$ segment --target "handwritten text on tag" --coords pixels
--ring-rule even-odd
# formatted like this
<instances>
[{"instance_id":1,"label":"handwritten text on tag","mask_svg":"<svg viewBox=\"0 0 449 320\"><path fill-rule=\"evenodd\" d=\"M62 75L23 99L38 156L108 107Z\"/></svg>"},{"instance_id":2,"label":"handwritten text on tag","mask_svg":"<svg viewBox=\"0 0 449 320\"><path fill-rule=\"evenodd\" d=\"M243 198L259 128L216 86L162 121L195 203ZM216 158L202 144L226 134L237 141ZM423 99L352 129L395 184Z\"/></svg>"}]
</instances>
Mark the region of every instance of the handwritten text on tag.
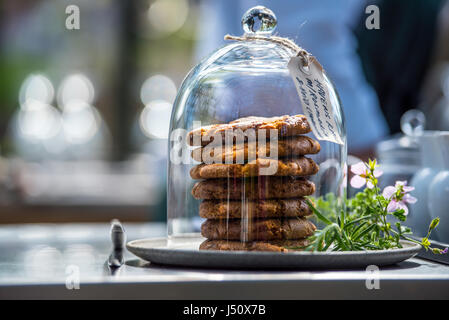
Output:
<instances>
[{"instance_id":1,"label":"handwritten text on tag","mask_svg":"<svg viewBox=\"0 0 449 320\"><path fill-rule=\"evenodd\" d=\"M321 68L317 61L312 56L307 70L301 68L303 62L302 57L296 56L291 58L288 65L291 77L292 77L299 96L303 105L304 112L317 139L330 141L339 144L344 144L340 136L333 112L332 106Z\"/></svg>"}]
</instances>

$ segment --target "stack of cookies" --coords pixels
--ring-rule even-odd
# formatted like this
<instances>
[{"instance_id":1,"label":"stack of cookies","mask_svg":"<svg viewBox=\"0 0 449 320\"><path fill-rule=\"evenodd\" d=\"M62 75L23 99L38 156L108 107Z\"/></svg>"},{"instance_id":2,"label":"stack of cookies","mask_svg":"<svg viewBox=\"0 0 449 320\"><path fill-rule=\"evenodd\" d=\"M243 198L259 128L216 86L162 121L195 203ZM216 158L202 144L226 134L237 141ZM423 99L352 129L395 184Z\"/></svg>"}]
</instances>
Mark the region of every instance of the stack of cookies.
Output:
<instances>
[{"instance_id":1,"label":"stack of cookies","mask_svg":"<svg viewBox=\"0 0 449 320\"><path fill-rule=\"evenodd\" d=\"M201 233L207 240L200 245L200 249L211 250L237 250L286 251L290 248L300 248L307 245L307 238L313 234L316 228L306 217L313 213L305 201L304 196L312 195L315 191L315 184L306 178L315 174L319 171L318 165L305 155L319 153L320 143L304 135L311 130L306 118L302 115L269 118L255 117L240 118L227 124L212 125L194 130L189 133L189 144L199 146L192 153L192 157L201 164L193 167L190 172L191 177L200 181L195 184L192 190L193 197L202 200L199 211L200 217L208 219L201 225ZM277 129L276 145L268 140L262 152L257 143L257 139L234 140L231 148L221 148L222 152L217 155L217 150L205 147L215 139L225 139L225 131L238 129L244 131L249 129L254 130L256 139L260 130ZM261 173L271 165L275 165L276 170L269 175ZM212 158L221 160L210 164L204 163L205 158ZM273 150L277 145L277 157L267 157ZM255 157L249 157L249 150L255 151ZM237 159L244 159L244 163L236 162Z\"/></svg>"}]
</instances>

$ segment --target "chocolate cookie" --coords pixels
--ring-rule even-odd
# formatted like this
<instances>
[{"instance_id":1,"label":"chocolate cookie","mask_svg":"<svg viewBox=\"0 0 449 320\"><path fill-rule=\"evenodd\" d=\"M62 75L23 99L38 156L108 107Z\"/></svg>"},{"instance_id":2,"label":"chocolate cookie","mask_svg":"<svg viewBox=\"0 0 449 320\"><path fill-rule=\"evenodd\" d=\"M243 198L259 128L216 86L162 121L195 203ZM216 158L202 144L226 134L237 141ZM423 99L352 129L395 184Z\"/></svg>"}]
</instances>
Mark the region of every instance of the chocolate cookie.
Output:
<instances>
[{"instance_id":1,"label":"chocolate cookie","mask_svg":"<svg viewBox=\"0 0 449 320\"><path fill-rule=\"evenodd\" d=\"M266 137L270 137L268 130L273 129L278 129L278 137L286 137L304 134L311 132L310 126L305 116L303 115L295 115L293 116L285 115L283 116L269 118L261 117L247 117L234 120L227 124L216 124L198 128L188 133L187 140L190 145L205 146L214 140L214 136L220 136L224 142L226 130L235 134L239 132L244 132L248 129L254 129L255 133L253 137L247 135L242 137L243 141L254 140L258 137L258 130L267 130ZM239 139L233 139L234 142Z\"/></svg>"},{"instance_id":2,"label":"chocolate cookie","mask_svg":"<svg viewBox=\"0 0 449 320\"><path fill-rule=\"evenodd\" d=\"M241 242L239 241L215 240L207 240L201 243L199 249L202 250L211 250L234 251L263 251L278 252L301 251L310 243L306 238L301 240L284 240L262 241Z\"/></svg>"},{"instance_id":3,"label":"chocolate cookie","mask_svg":"<svg viewBox=\"0 0 449 320\"><path fill-rule=\"evenodd\" d=\"M201 226L201 232L202 236L210 240L243 240L248 241L261 240L265 241L270 240L295 240L307 238L312 235L316 229L315 225L311 222L304 218L294 218L290 219L273 219L251 220L243 220L239 219L233 220L217 220L207 219ZM242 220L245 225L241 226Z\"/></svg>"},{"instance_id":4,"label":"chocolate cookie","mask_svg":"<svg viewBox=\"0 0 449 320\"><path fill-rule=\"evenodd\" d=\"M234 145L228 151L223 145L221 148L221 153L219 147L213 149L201 147L192 151L192 158L199 162L210 162L211 158L216 163L231 163L231 158L233 163L248 160L248 153L252 158L273 157L271 148L273 147L269 141L266 142L265 150L254 141L251 141L246 143ZM320 150L320 146L319 142L307 136L295 136L277 141L277 158L295 158L299 156L310 154L317 154ZM209 155L205 154L209 151Z\"/></svg>"},{"instance_id":5,"label":"chocolate cookie","mask_svg":"<svg viewBox=\"0 0 449 320\"><path fill-rule=\"evenodd\" d=\"M275 160L271 159L257 159L245 164L201 164L194 167L190 170L190 174L193 179L202 179L225 178L253 177L266 175L279 176L308 176L316 174L320 168L312 159L305 157L301 157L296 159Z\"/></svg>"},{"instance_id":6,"label":"chocolate cookie","mask_svg":"<svg viewBox=\"0 0 449 320\"><path fill-rule=\"evenodd\" d=\"M242 207L243 209L243 217L251 219L252 218L270 218L293 217L302 217L311 215L313 213L303 197L298 199L277 199L271 200L249 201L243 202L240 200L235 201L205 200L200 204L199 213L200 217L211 219L227 219L242 218Z\"/></svg>"},{"instance_id":7,"label":"chocolate cookie","mask_svg":"<svg viewBox=\"0 0 449 320\"><path fill-rule=\"evenodd\" d=\"M248 199L273 199L296 198L313 194L315 191L315 187L314 183L304 178L295 178L290 176L282 177L261 176L256 178L250 179L229 178L227 179L211 179L198 182L192 187L192 195L197 199L241 199L244 197Z\"/></svg>"}]
</instances>

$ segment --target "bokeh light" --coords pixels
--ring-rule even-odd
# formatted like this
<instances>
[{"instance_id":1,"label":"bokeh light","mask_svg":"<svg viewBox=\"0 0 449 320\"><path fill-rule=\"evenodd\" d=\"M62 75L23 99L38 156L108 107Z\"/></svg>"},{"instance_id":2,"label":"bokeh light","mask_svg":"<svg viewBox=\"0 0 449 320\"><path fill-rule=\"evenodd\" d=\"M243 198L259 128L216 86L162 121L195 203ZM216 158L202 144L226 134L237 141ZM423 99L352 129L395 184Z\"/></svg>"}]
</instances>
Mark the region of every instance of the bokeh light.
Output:
<instances>
[{"instance_id":1,"label":"bokeh light","mask_svg":"<svg viewBox=\"0 0 449 320\"><path fill-rule=\"evenodd\" d=\"M146 105L141 114L139 120L141 129L145 135L151 138L166 139L168 138L169 126L172 107L172 104L166 101L161 100L153 101Z\"/></svg>"},{"instance_id":2,"label":"bokeh light","mask_svg":"<svg viewBox=\"0 0 449 320\"><path fill-rule=\"evenodd\" d=\"M143 104L146 105L153 101L158 100L164 100L168 102L173 103L175 99L177 91L175 83L168 77L164 75L154 75L145 80L141 88L140 97Z\"/></svg>"},{"instance_id":3,"label":"bokeh light","mask_svg":"<svg viewBox=\"0 0 449 320\"><path fill-rule=\"evenodd\" d=\"M156 0L149 8L147 15L150 23L154 30L158 32L163 35L175 32L179 30L183 26L186 21L188 15L189 9L188 2L185 0Z\"/></svg>"},{"instance_id":4,"label":"bokeh light","mask_svg":"<svg viewBox=\"0 0 449 320\"><path fill-rule=\"evenodd\" d=\"M94 87L92 83L88 77L80 73L72 74L63 79L58 89L57 99L59 107L63 108L69 103L73 101L81 101L89 104L93 104L95 94Z\"/></svg>"},{"instance_id":5,"label":"bokeh light","mask_svg":"<svg viewBox=\"0 0 449 320\"><path fill-rule=\"evenodd\" d=\"M51 138L57 134L61 127L61 119L59 111L55 108L45 103L35 100L28 100L23 104L18 116L18 124L21 135L28 139L43 140Z\"/></svg>"},{"instance_id":6,"label":"bokeh light","mask_svg":"<svg viewBox=\"0 0 449 320\"><path fill-rule=\"evenodd\" d=\"M62 116L63 124L63 131L66 139L69 143L78 144L82 144L87 142L98 132L100 121L97 116L96 112L92 106L85 102L77 100L73 100L64 105Z\"/></svg>"},{"instance_id":7,"label":"bokeh light","mask_svg":"<svg viewBox=\"0 0 449 320\"><path fill-rule=\"evenodd\" d=\"M54 97L54 88L50 80L45 75L41 74L30 74L24 81L21 86L19 93L19 102L22 107L28 100L34 100L45 104L49 104L53 101Z\"/></svg>"}]
</instances>

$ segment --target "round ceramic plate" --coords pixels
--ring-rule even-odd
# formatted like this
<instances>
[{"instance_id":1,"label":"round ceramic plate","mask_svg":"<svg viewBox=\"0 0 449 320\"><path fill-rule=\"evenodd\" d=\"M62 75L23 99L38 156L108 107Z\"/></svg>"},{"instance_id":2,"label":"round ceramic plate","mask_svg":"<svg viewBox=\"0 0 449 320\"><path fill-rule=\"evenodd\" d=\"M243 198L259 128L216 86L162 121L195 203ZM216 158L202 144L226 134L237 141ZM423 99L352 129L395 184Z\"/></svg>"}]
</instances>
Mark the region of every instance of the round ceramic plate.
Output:
<instances>
[{"instance_id":1,"label":"round ceramic plate","mask_svg":"<svg viewBox=\"0 0 449 320\"><path fill-rule=\"evenodd\" d=\"M421 248L421 245L406 241L402 241L403 248L376 251L330 252L291 252L287 253L269 252L221 251L199 250L199 244L206 239L200 237L185 237L174 240L163 238L135 240L127 243L127 249L141 259L159 264L194 267L219 268L250 268L254 269L315 268L327 269L346 268L360 268L370 265L383 266L398 263L415 256Z\"/></svg>"}]
</instances>

